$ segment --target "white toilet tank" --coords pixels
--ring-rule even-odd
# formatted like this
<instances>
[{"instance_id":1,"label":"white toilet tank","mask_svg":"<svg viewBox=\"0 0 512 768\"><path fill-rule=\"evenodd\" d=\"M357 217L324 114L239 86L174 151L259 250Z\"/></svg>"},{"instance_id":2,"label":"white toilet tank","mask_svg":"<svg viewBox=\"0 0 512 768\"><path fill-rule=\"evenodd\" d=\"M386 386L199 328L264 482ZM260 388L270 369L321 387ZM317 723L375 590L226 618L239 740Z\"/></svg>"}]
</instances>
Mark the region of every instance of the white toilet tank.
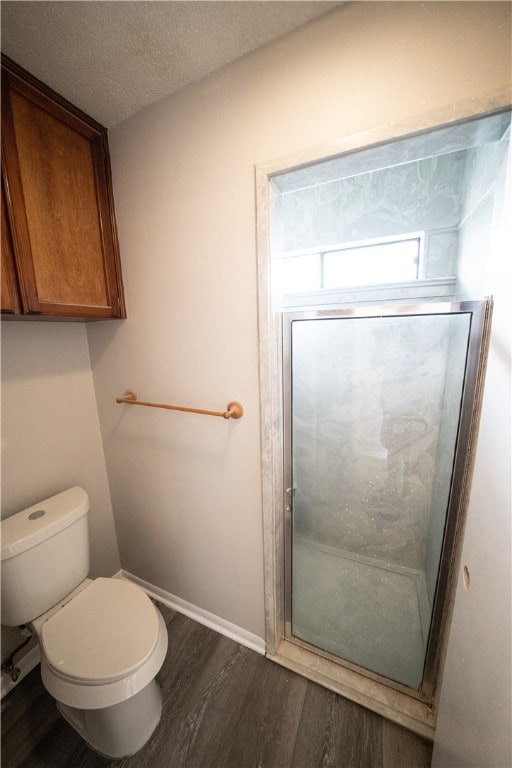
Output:
<instances>
[{"instance_id":1,"label":"white toilet tank","mask_svg":"<svg viewBox=\"0 0 512 768\"><path fill-rule=\"evenodd\" d=\"M3 520L1 526L1 623L8 626L16 626L27 623L57 604L86 578L89 571L89 547L87 517L89 497L83 488L76 486L47 499Z\"/></svg>"}]
</instances>

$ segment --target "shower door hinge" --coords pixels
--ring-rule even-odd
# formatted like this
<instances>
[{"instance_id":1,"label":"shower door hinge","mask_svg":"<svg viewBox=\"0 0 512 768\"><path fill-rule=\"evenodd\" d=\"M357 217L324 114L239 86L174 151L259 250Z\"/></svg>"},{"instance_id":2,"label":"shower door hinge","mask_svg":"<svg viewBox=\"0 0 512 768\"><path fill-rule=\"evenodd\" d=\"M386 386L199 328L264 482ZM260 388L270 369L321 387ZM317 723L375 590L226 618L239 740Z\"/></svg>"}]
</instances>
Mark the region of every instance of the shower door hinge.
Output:
<instances>
[{"instance_id":1,"label":"shower door hinge","mask_svg":"<svg viewBox=\"0 0 512 768\"><path fill-rule=\"evenodd\" d=\"M285 507L286 512L292 514L293 512L293 503L295 491L297 489L293 488L287 488L286 491L286 497L287 499Z\"/></svg>"}]
</instances>

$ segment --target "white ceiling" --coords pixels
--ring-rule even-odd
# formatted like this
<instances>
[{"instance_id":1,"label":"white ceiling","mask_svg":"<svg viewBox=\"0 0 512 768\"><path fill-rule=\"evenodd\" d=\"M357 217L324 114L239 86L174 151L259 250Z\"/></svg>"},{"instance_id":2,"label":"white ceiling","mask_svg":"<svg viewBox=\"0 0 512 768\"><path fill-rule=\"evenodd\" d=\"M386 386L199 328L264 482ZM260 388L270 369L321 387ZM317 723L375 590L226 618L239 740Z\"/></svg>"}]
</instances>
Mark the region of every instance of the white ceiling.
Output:
<instances>
[{"instance_id":1,"label":"white ceiling","mask_svg":"<svg viewBox=\"0 0 512 768\"><path fill-rule=\"evenodd\" d=\"M92 0L1 0L2 51L19 64L108 128L134 114L149 104L305 24L342 3L321 1L305 2L269 0L258 1L246 0L177 0Z\"/></svg>"}]
</instances>

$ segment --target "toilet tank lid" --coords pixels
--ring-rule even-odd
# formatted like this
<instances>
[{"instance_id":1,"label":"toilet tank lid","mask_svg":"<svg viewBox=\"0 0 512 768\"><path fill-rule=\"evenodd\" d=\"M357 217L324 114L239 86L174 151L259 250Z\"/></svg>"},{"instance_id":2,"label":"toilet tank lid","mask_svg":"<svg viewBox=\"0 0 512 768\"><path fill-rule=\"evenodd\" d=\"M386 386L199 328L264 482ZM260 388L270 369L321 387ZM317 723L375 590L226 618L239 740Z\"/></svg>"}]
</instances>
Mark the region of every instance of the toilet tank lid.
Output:
<instances>
[{"instance_id":1,"label":"toilet tank lid","mask_svg":"<svg viewBox=\"0 0 512 768\"><path fill-rule=\"evenodd\" d=\"M1 521L1 560L4 561L33 547L69 526L87 513L89 509L89 498L85 490L79 486L75 486L27 508Z\"/></svg>"}]
</instances>

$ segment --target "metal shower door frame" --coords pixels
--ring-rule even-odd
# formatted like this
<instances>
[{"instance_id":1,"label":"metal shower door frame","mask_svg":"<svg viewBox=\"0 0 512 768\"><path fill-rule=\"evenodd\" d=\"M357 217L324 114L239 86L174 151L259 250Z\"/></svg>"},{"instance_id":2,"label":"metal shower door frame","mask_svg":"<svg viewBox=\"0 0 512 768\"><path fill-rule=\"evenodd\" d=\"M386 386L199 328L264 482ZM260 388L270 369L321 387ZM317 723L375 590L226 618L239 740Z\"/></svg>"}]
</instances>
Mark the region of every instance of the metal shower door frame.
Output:
<instances>
[{"instance_id":1,"label":"metal shower door frame","mask_svg":"<svg viewBox=\"0 0 512 768\"><path fill-rule=\"evenodd\" d=\"M283 635L284 639L346 668L428 704L434 701L439 670L445 652L448 628L455 591L474 455L474 445L477 435L492 310L492 298L479 301L410 304L385 307L380 305L331 310L317 310L282 313L282 345L284 444L283 483L284 495L282 507L284 520L284 626ZM415 689L392 680L314 646L294 636L291 627L292 604L292 509L293 504L292 475L292 330L293 322L306 320L427 316L469 313L470 320L463 385L442 548L421 686Z\"/></svg>"}]
</instances>

